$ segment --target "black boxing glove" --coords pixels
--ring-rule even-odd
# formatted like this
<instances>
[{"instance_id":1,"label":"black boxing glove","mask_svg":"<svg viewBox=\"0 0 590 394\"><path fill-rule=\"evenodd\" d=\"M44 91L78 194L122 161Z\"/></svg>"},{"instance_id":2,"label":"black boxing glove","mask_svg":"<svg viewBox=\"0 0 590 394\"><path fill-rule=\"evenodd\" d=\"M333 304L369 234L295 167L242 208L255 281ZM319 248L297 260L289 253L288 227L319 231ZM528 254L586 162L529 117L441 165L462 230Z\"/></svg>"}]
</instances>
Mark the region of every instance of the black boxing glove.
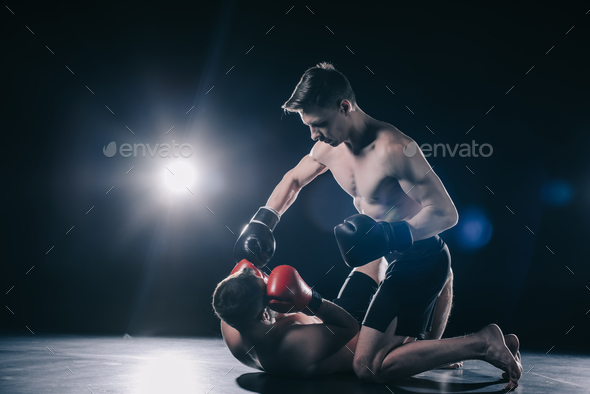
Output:
<instances>
[{"instance_id":1,"label":"black boxing glove","mask_svg":"<svg viewBox=\"0 0 590 394\"><path fill-rule=\"evenodd\" d=\"M275 240L272 232L280 220L280 216L278 212L272 208L267 206L262 206L257 212L244 229L235 244L234 249L234 258L236 262L240 262L244 258L259 268L264 267L270 260L273 256L275 251Z\"/></svg>"},{"instance_id":2,"label":"black boxing glove","mask_svg":"<svg viewBox=\"0 0 590 394\"><path fill-rule=\"evenodd\" d=\"M356 267L364 265L379 258L384 256L392 251L402 252L410 248L413 244L413 240L409 225L404 221L400 221L391 223L383 221L378 222L366 215L362 214L356 214L348 218L341 224L337 225L334 229L335 236L342 256L346 264L351 267Z\"/></svg>"}]
</instances>

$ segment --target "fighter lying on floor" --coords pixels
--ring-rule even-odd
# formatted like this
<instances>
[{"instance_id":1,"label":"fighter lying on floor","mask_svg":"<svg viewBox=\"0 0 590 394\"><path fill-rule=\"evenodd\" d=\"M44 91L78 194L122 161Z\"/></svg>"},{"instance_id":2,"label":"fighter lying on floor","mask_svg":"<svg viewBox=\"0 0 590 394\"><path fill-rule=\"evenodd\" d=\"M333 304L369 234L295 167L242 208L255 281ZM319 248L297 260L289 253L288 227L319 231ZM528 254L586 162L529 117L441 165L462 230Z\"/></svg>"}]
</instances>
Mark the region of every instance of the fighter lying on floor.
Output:
<instances>
[{"instance_id":1,"label":"fighter lying on floor","mask_svg":"<svg viewBox=\"0 0 590 394\"><path fill-rule=\"evenodd\" d=\"M285 265L276 267L268 277L261 271L246 260L242 260L227 278L218 284L213 295L213 306L218 317L222 320L221 327L224 340L233 355L245 365L273 374L296 376L313 376L352 371L360 327L359 321L336 303L324 299L304 282L294 268ZM512 334L504 336L498 326L492 324L473 334L458 338L435 340L416 340L412 338L392 351L401 352L399 362L387 371L392 380L405 378L441 365L459 362L468 359L484 360L505 371L504 377L514 382L513 378L519 366L518 338ZM375 291L377 285L372 279L363 286L357 279L354 291L360 293ZM403 362L405 358L421 357L420 367L408 368ZM429 342L428 352L415 344ZM392 323L394 330L399 318L395 317ZM353 313L358 315L358 303ZM345 293L346 285L340 295Z\"/></svg>"}]
</instances>

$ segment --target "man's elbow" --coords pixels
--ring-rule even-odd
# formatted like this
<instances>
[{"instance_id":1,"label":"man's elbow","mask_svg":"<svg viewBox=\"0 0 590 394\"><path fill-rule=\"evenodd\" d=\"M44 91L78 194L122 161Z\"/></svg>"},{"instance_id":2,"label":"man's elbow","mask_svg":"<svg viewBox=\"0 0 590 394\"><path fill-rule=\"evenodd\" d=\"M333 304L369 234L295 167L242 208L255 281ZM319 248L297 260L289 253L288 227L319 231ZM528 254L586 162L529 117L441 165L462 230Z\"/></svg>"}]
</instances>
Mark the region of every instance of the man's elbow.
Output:
<instances>
[{"instance_id":1,"label":"man's elbow","mask_svg":"<svg viewBox=\"0 0 590 394\"><path fill-rule=\"evenodd\" d=\"M455 226L458 222L458 213L453 204L452 206L444 208L440 208L436 211L436 215L438 219L438 223L440 227L438 232L442 232Z\"/></svg>"},{"instance_id":2,"label":"man's elbow","mask_svg":"<svg viewBox=\"0 0 590 394\"><path fill-rule=\"evenodd\" d=\"M446 224L446 229L449 229L455 226L458 222L459 217L458 212L454 205L452 207L445 212Z\"/></svg>"}]
</instances>

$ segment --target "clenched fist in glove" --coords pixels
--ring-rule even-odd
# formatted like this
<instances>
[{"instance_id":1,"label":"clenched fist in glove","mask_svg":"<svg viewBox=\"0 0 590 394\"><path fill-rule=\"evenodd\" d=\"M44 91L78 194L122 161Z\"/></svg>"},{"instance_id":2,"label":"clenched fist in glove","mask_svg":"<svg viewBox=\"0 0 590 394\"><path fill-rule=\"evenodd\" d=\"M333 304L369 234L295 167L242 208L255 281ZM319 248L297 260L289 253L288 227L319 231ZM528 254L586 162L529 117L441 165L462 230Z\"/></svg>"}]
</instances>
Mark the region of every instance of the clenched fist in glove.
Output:
<instances>
[{"instance_id":1,"label":"clenched fist in glove","mask_svg":"<svg viewBox=\"0 0 590 394\"><path fill-rule=\"evenodd\" d=\"M259 268L264 267L270 260L274 254L275 250L275 240L272 232L280 220L280 217L277 211L270 207L261 207L250 221L237 240L234 247L234 258L237 263L244 259L249 261Z\"/></svg>"},{"instance_id":2,"label":"clenched fist in glove","mask_svg":"<svg viewBox=\"0 0 590 394\"><path fill-rule=\"evenodd\" d=\"M386 255L392 251L403 252L411 247L413 243L413 238L408 224L404 221L400 221L391 223L383 221L378 222L366 215L362 214L356 214L348 218L341 224L337 225L334 229L335 236L342 256L347 265L351 267L356 267L364 265Z\"/></svg>"}]
</instances>

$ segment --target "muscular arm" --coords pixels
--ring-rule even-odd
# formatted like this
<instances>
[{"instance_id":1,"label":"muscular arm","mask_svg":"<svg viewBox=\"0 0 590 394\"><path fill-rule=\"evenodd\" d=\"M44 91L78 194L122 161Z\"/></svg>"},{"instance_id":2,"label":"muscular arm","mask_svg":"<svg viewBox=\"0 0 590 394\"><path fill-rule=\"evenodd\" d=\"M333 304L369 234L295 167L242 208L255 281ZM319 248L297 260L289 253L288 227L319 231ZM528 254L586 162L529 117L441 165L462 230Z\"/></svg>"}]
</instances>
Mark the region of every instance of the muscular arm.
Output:
<instances>
[{"instance_id":1,"label":"muscular arm","mask_svg":"<svg viewBox=\"0 0 590 394\"><path fill-rule=\"evenodd\" d=\"M286 173L281 181L275 188L266 204L276 210L281 215L286 211L295 200L300 190L317 176L325 172L328 168L315 159L312 148L311 153L302 158L298 165Z\"/></svg>"},{"instance_id":2,"label":"muscular arm","mask_svg":"<svg viewBox=\"0 0 590 394\"><path fill-rule=\"evenodd\" d=\"M295 325L287 327L287 331L277 347L278 354L276 367L278 371L288 374L305 375L314 375L320 368L321 361L333 355L343 348L358 332L359 328L358 322L347 312L343 309L329 301L323 300L322 305L316 316L323 320L323 324Z\"/></svg>"},{"instance_id":3,"label":"muscular arm","mask_svg":"<svg viewBox=\"0 0 590 394\"><path fill-rule=\"evenodd\" d=\"M259 365L250 358L247 353L249 349L244 345L239 331L222 321L221 324L221 330L224 341L226 345L234 357L243 364L252 368L262 370Z\"/></svg>"},{"instance_id":4,"label":"muscular arm","mask_svg":"<svg viewBox=\"0 0 590 394\"><path fill-rule=\"evenodd\" d=\"M384 149L385 154L383 158L388 175L397 179L401 187L410 198L422 205L422 210L412 218L406 221L410 227L414 241L428 238L454 226L458 220L458 213L452 201L440 179L432 169L419 148L414 156L410 157L404 156L403 147L413 141L409 140L402 143L398 140L390 141Z\"/></svg>"}]
</instances>

